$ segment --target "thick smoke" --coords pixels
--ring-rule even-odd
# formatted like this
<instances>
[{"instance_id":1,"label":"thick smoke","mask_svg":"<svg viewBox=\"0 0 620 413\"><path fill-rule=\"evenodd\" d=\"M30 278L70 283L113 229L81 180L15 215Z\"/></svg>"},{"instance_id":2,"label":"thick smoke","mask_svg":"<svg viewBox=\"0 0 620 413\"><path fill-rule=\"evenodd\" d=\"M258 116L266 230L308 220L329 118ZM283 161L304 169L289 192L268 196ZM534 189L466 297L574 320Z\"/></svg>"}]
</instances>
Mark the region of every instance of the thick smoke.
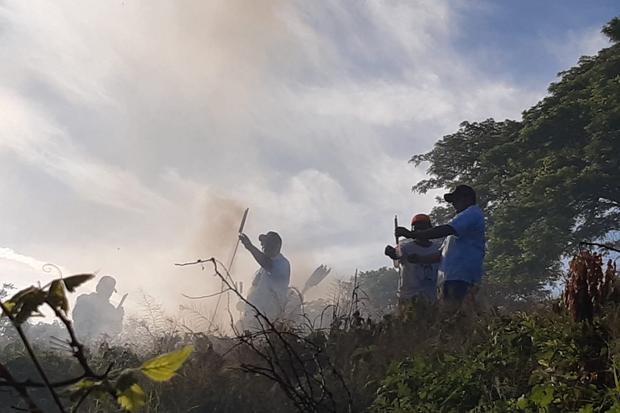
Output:
<instances>
[{"instance_id":1,"label":"thick smoke","mask_svg":"<svg viewBox=\"0 0 620 413\"><path fill-rule=\"evenodd\" d=\"M98 275L114 275L118 281L115 303L128 291L127 310L140 311L142 292L157 298L169 312L176 312L183 293L209 293L219 288L217 280L198 267L175 267L173 263L217 256L226 263L234 246L242 209L251 208L246 231L255 242L259 233L273 229L283 236L285 253L291 261L293 283L299 286L318 263L333 266L335 275L350 275L356 267L373 268L385 263L381 247L391 240L391 216L429 211L433 198L411 200L410 185L425 175L407 164L410 154L427 150L435 138L478 113L499 118L516 114L532 96L453 62L462 61L447 40L458 22L446 1L426 4L399 2L300 2L227 0L79 2L64 1L36 3L10 0L0 4L0 49L2 85L0 89L0 171L2 175L0 214L4 220L2 246L62 266L68 272L98 271ZM235 278L247 283L258 266L241 247L233 271ZM92 292L95 282L82 288ZM51 275L40 273L43 282Z\"/></svg>"}]
</instances>

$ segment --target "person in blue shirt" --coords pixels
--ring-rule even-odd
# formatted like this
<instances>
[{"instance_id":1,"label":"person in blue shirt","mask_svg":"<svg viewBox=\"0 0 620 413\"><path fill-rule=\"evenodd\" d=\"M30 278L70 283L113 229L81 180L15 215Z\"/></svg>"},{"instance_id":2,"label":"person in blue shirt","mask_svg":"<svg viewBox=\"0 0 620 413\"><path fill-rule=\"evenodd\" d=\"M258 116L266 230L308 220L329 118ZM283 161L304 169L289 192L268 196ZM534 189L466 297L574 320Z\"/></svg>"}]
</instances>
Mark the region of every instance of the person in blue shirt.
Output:
<instances>
[{"instance_id":1,"label":"person in blue shirt","mask_svg":"<svg viewBox=\"0 0 620 413\"><path fill-rule=\"evenodd\" d=\"M272 321L281 317L286 307L290 277L290 263L281 252L282 240L279 234L273 231L259 235L260 249L255 246L246 234L239 234L239 240L254 258L260 267L255 274L251 287L248 293L247 300L266 317ZM242 319L243 330L261 325L256 319L257 315L253 307L245 305L244 310L244 315Z\"/></svg>"},{"instance_id":2,"label":"person in blue shirt","mask_svg":"<svg viewBox=\"0 0 620 413\"><path fill-rule=\"evenodd\" d=\"M424 230L409 230L403 227L397 227L394 234L398 237L404 237L414 239L432 239L445 238L440 253L424 256L412 255L407 258L412 262L428 263L439 261L438 284L442 300L452 302L461 302L481 280L483 273L483 261L485 253L485 222L483 213L477 204L476 195L474 189L466 185L458 185L453 192L444 195L444 199L452 205L456 212L456 216L447 224Z\"/></svg>"}]
</instances>

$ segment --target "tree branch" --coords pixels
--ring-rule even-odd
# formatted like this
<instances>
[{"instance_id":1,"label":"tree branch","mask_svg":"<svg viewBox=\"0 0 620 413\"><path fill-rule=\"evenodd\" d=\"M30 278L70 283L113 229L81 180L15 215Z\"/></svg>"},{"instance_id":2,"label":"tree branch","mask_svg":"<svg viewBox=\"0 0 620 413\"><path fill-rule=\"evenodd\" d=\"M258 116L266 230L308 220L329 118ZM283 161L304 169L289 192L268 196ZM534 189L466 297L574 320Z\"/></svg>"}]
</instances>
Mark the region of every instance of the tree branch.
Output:
<instances>
[{"instance_id":1,"label":"tree branch","mask_svg":"<svg viewBox=\"0 0 620 413\"><path fill-rule=\"evenodd\" d=\"M42 378L46 388L48 389L51 394L53 399L61 413L65 413L64 407L58 395L52 386L32 348L20 325L16 322L14 317L10 310L0 301L0 306L4 315L5 313L17 331L27 351L37 370Z\"/></svg>"},{"instance_id":2,"label":"tree branch","mask_svg":"<svg viewBox=\"0 0 620 413\"><path fill-rule=\"evenodd\" d=\"M581 242L579 243L580 247L582 245L593 246L609 250L620 253L620 249L618 249L608 245L597 243L585 242Z\"/></svg>"}]
</instances>

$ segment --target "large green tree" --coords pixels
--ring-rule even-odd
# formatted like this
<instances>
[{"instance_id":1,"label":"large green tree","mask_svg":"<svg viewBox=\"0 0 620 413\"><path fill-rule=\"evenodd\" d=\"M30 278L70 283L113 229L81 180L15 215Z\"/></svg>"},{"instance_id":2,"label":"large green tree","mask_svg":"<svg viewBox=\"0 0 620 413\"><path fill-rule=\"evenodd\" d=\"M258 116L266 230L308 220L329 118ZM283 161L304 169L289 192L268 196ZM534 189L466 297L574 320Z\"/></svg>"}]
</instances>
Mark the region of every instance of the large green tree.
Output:
<instances>
[{"instance_id":1,"label":"large green tree","mask_svg":"<svg viewBox=\"0 0 620 413\"><path fill-rule=\"evenodd\" d=\"M489 279L507 287L516 295L525 296L540 292L542 287L559 274L562 256L575 251L580 241L605 239L620 228L620 20L616 17L601 30L613 44L592 57L582 57L576 66L559 74L559 81L550 85L548 96L523 113L521 121L506 120L501 122L490 119L480 122L463 122L458 131L439 140L430 152L413 156L413 164L429 163L429 178L417 183L412 189L421 193L438 188L450 188L465 182L476 188L488 219L488 237L486 267ZM433 211L437 219L446 219L451 212L444 204Z\"/></svg>"}]
</instances>

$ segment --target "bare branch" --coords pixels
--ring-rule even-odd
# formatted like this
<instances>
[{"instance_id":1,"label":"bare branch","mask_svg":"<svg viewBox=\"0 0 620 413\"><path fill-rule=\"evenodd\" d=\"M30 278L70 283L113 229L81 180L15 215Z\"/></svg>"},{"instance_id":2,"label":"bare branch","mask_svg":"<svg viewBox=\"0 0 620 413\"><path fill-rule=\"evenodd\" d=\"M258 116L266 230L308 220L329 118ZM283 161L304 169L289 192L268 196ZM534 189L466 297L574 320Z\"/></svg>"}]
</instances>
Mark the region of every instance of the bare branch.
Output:
<instances>
[{"instance_id":1,"label":"bare branch","mask_svg":"<svg viewBox=\"0 0 620 413\"><path fill-rule=\"evenodd\" d=\"M584 242L580 242L579 245L593 246L605 249L616 252L620 253L620 249L618 249L608 245L598 243Z\"/></svg>"}]
</instances>

